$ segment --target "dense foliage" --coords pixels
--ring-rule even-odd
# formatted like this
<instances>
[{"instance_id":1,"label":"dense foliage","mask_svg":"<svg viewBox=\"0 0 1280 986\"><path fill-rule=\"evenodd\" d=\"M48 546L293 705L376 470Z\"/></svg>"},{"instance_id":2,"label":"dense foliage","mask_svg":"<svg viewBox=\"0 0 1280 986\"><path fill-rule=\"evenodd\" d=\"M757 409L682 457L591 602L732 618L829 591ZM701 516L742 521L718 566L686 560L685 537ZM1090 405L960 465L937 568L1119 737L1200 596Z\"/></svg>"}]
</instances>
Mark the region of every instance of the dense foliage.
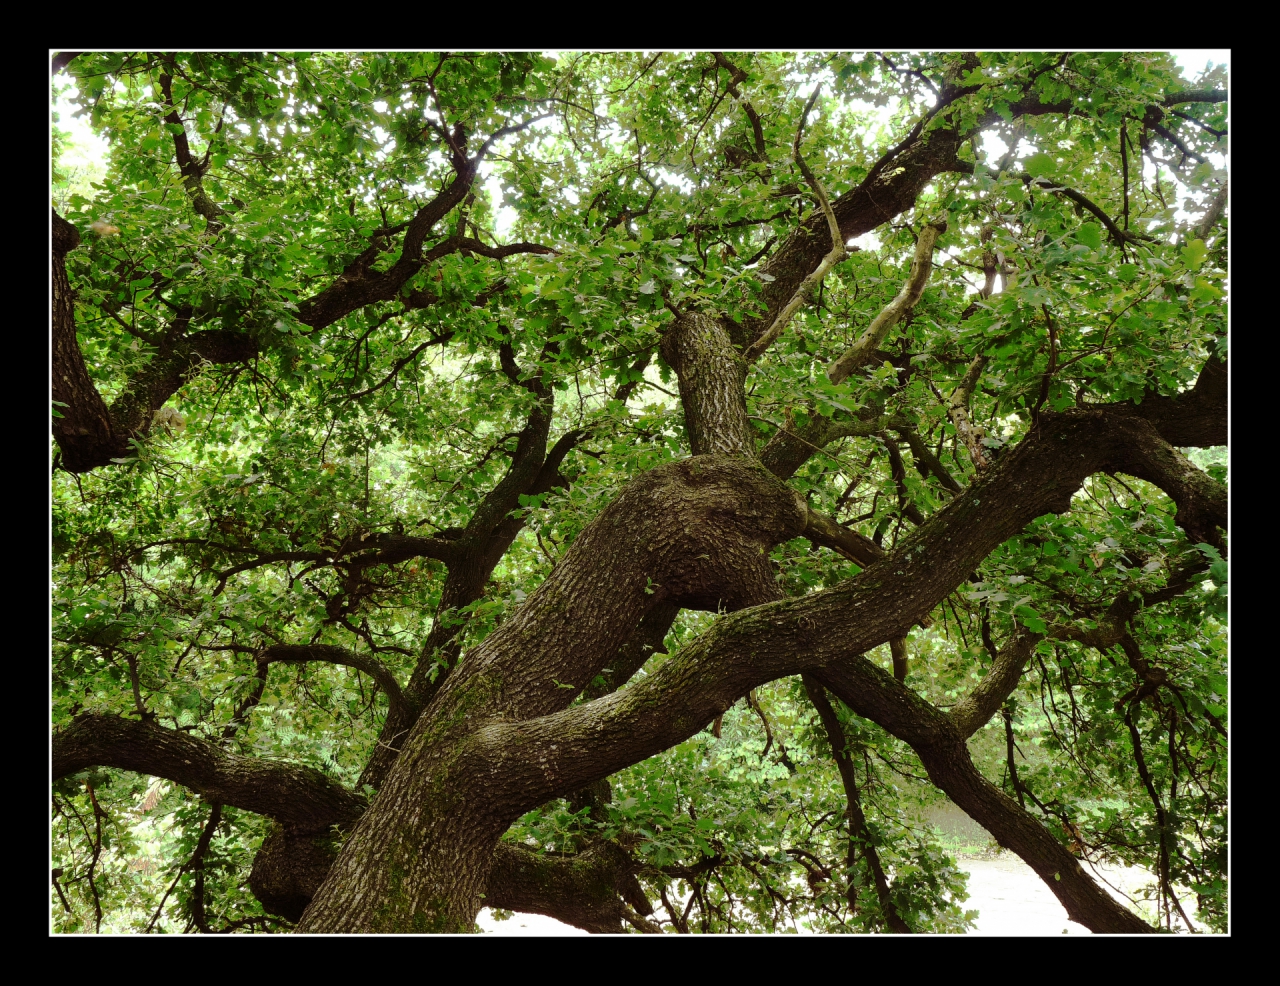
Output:
<instances>
[{"instance_id":1,"label":"dense foliage","mask_svg":"<svg viewBox=\"0 0 1280 986\"><path fill-rule=\"evenodd\" d=\"M1137 914L1162 928L1226 930L1226 78L1221 68L1188 80L1166 54L163 54L63 53L77 108L110 148L101 181L76 188L53 164L53 926L60 931L465 930L480 906L542 911L594 931L952 931L968 926L963 875L928 819L942 790L1039 871L1075 918L1098 930L1134 930L1074 880L1074 860L1142 865L1154 876ZM583 730L617 722L618 740L577 741ZM855 599L868 599L873 629L854 627Z\"/></svg>"}]
</instances>

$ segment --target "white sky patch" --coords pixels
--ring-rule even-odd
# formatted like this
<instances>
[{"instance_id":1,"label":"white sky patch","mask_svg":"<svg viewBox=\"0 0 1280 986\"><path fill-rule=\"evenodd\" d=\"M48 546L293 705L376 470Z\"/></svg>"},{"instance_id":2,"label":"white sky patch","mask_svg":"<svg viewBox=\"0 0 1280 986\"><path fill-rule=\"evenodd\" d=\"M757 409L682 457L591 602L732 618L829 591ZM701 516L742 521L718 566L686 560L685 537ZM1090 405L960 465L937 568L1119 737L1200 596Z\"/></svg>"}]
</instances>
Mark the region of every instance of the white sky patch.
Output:
<instances>
[{"instance_id":1,"label":"white sky patch","mask_svg":"<svg viewBox=\"0 0 1280 986\"><path fill-rule=\"evenodd\" d=\"M74 115L78 111L69 98L76 92L74 80L65 73L60 73L52 80L59 93L52 108L58 113L58 128L70 133L59 160L59 167L71 180L71 190L91 199L94 192L88 183L102 180L106 172L109 147L107 140L94 134L87 121Z\"/></svg>"},{"instance_id":2,"label":"white sky patch","mask_svg":"<svg viewBox=\"0 0 1280 986\"><path fill-rule=\"evenodd\" d=\"M494 233L499 242L507 242L518 217L517 211L504 203L504 193L501 179L494 171L493 164L487 160L481 164L480 171L483 187L490 199L494 213Z\"/></svg>"},{"instance_id":3,"label":"white sky patch","mask_svg":"<svg viewBox=\"0 0 1280 986\"><path fill-rule=\"evenodd\" d=\"M1193 81L1208 68L1209 64L1220 65L1229 63L1229 50L1221 49L1178 49L1169 51L1188 79Z\"/></svg>"}]
</instances>

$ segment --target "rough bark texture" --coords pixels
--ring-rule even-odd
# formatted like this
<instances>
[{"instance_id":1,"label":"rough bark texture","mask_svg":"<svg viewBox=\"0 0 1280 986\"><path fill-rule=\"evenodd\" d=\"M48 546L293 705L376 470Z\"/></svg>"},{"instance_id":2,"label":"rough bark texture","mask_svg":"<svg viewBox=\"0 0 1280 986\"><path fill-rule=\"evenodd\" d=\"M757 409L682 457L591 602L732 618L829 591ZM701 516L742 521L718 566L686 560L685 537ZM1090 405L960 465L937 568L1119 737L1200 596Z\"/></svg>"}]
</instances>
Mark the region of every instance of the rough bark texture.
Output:
<instances>
[{"instance_id":1,"label":"rough bark texture","mask_svg":"<svg viewBox=\"0 0 1280 986\"><path fill-rule=\"evenodd\" d=\"M54 212L52 250L52 397L61 416L53 418L53 429L65 467L74 472L86 471L99 461L98 449L105 446L114 449L110 415L87 370L76 339L73 293L67 278L65 255L80 244L80 234L74 226Z\"/></svg>"},{"instance_id":2,"label":"rough bark texture","mask_svg":"<svg viewBox=\"0 0 1280 986\"><path fill-rule=\"evenodd\" d=\"M500 722L518 724L561 710L596 677L657 602L674 601L692 607L733 609L778 596L766 555L769 545L800 533L806 520L803 502L757 463L740 456L706 455L656 469L636 480L583 533L558 566L515 616L469 653L451 675L410 734L371 811L366 814L302 922L306 931L341 930L353 925L388 930L471 929L498 837L525 808L582 786L575 782L544 794L556 775L550 770L516 778L476 753L478 739ZM423 846L449 847L446 852L423 852ZM582 779L583 784L607 775L608 771Z\"/></svg>"},{"instance_id":3,"label":"rough bark texture","mask_svg":"<svg viewBox=\"0 0 1280 986\"><path fill-rule=\"evenodd\" d=\"M1072 915L1096 930L1133 930L1143 923L1117 906L1087 876L1062 873L1064 851L1032 817L1005 818L1000 813L1016 806L975 774L956 726L941 713L924 715L924 702L887 675L867 675L861 653L903 634L957 586L991 550L1044 512L1063 512L1087 476L1102 469L1146 472L1190 512L1225 525L1225 499L1186 480L1176 454L1146 421L1095 409L1042 416L1040 428L888 556L845 584L801 598L760 605L723 619L647 679L583 706L563 708L646 613L645 584L679 598L685 587L733 576L716 564L726 544L741 543L744 562L770 538L798 532L802 515L794 497L762 482L763 469L737 457L700 456L640 477L587 531L521 613L471 653L415 728L373 809L364 818L302 922L306 930L465 928L473 921L497 837L522 810L580 787L686 739L759 684L807 668L859 713L894 731L927 756L933 780L957 802L1049 879ZM684 541L704 510L734 521L705 540ZM588 612L574 609L588 583L602 605ZM655 521L658 491L663 493L668 512ZM706 570L687 568L706 548ZM856 672L857 695L846 678ZM612 591L598 592L603 577Z\"/></svg>"},{"instance_id":4,"label":"rough bark texture","mask_svg":"<svg viewBox=\"0 0 1280 986\"><path fill-rule=\"evenodd\" d=\"M745 360L733 345L728 332L719 320L696 313L679 316L662 341L662 355L678 375L686 428L694 456L716 452L751 454L753 449L743 387L747 369Z\"/></svg>"}]
</instances>

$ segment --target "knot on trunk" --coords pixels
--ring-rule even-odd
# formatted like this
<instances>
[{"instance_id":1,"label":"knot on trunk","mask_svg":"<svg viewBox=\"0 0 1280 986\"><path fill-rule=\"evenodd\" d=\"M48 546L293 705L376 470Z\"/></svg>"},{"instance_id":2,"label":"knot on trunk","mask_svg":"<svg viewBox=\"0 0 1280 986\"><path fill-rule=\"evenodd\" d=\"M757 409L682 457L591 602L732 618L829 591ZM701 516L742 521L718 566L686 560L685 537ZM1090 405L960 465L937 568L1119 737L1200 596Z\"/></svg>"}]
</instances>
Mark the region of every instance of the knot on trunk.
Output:
<instances>
[{"instance_id":1,"label":"knot on trunk","mask_svg":"<svg viewBox=\"0 0 1280 986\"><path fill-rule=\"evenodd\" d=\"M263 842L254 860L249 880L250 889L266 911L297 923L326 876L338 854L337 838L331 833L295 834L278 825Z\"/></svg>"},{"instance_id":2,"label":"knot on trunk","mask_svg":"<svg viewBox=\"0 0 1280 986\"><path fill-rule=\"evenodd\" d=\"M643 501L619 512L618 526L624 526L650 559L645 572L665 599L676 600L685 608L733 610L778 598L768 552L773 545L799 535L807 525L807 507L801 498L756 461L724 453L697 456L655 469L635 491Z\"/></svg>"}]
</instances>

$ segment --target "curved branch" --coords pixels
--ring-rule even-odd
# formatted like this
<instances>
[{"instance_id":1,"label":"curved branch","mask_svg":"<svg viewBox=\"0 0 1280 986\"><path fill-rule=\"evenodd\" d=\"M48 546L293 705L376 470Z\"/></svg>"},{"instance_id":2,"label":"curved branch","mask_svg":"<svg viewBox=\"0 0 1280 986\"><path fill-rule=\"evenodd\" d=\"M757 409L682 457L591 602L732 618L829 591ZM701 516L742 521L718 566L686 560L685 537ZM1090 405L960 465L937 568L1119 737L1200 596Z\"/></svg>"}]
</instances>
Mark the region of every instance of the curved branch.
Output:
<instances>
[{"instance_id":1,"label":"curved branch","mask_svg":"<svg viewBox=\"0 0 1280 986\"><path fill-rule=\"evenodd\" d=\"M312 644L308 645L273 645L262 651L258 659L261 664L281 663L294 664L303 664L314 661L350 667L370 675L388 698L389 714L400 714L404 709L405 700L398 682L395 677L383 663L370 655L361 655L340 647L329 645Z\"/></svg>"},{"instance_id":2,"label":"curved branch","mask_svg":"<svg viewBox=\"0 0 1280 986\"><path fill-rule=\"evenodd\" d=\"M195 211L207 220L206 233L216 235L223 227L220 217L226 214L206 193L202 181L206 168L191 155L189 141L184 124L174 103L172 90L174 58L168 55L164 60L169 70L160 72L159 81L164 102L169 111L164 118L166 124L178 128L171 133L175 148L176 158L186 191Z\"/></svg>"},{"instance_id":3,"label":"curved branch","mask_svg":"<svg viewBox=\"0 0 1280 986\"><path fill-rule=\"evenodd\" d=\"M939 785L1000 838L1047 879L1074 918L1097 930L1139 930L1143 925L1081 874L1061 872L1066 860L1075 861L1045 829L983 780L967 759L963 737L955 722L859 656L873 646L900 637L958 585L991 550L1045 512L1065 512L1087 475L1107 469L1133 472L1165 486L1180 508L1204 521L1225 524L1225 496L1219 501L1180 466L1177 455L1147 422L1098 410L1077 410L1042 416L1039 428L885 558L843 584L802 597L754 607L723 618L654 673L625 690L579 706L517 722L495 721L476 732L462 760L451 760L451 772L485 779L494 810L515 817L529 805L560 795L670 747L698 731L749 690L778 677L810 669L858 713L878 723L918 749ZM506 628L519 639L531 631L515 622ZM988 690L1004 682L1003 668Z\"/></svg>"},{"instance_id":4,"label":"curved branch","mask_svg":"<svg viewBox=\"0 0 1280 986\"><path fill-rule=\"evenodd\" d=\"M485 906L546 915L593 933L618 933L624 930L623 921L631 923L626 906L629 902L641 916L652 914L653 909L635 878L635 865L621 848L611 843L601 843L573 856L541 854L512 843L500 842L495 851L484 901ZM642 929L656 931L656 927Z\"/></svg>"},{"instance_id":5,"label":"curved branch","mask_svg":"<svg viewBox=\"0 0 1280 986\"><path fill-rule=\"evenodd\" d=\"M874 354L889 332L914 305L918 303L928 282L933 267L932 258L937 239L947 229L945 221L926 225L920 232L908 277L896 297L887 304L853 344L828 368L828 378L834 385L842 382L865 363Z\"/></svg>"},{"instance_id":6,"label":"curved branch","mask_svg":"<svg viewBox=\"0 0 1280 986\"><path fill-rule=\"evenodd\" d=\"M219 329L185 335L191 312L182 311L151 361L131 377L109 410L88 373L76 336L73 296L66 272L65 255L80 244L80 234L73 225L53 211L52 264L52 397L62 405L62 418L55 419L54 437L62 454L62 467L73 473L83 473L136 454L131 442L148 435L156 412L206 362L217 364L244 363L257 353L257 346L248 335Z\"/></svg>"},{"instance_id":7,"label":"curved branch","mask_svg":"<svg viewBox=\"0 0 1280 986\"><path fill-rule=\"evenodd\" d=\"M70 62L83 53L78 51L62 51L55 54L51 60L51 74L55 75L60 72L66 69Z\"/></svg>"},{"instance_id":8,"label":"curved branch","mask_svg":"<svg viewBox=\"0 0 1280 986\"><path fill-rule=\"evenodd\" d=\"M1214 355L1207 360L1192 389L1170 397L1148 392L1140 403L1132 401L1110 406L1113 413L1140 417L1152 423L1165 441L1177 448L1222 446L1227 444L1228 436L1227 424L1228 369L1227 362Z\"/></svg>"},{"instance_id":9,"label":"curved branch","mask_svg":"<svg viewBox=\"0 0 1280 986\"><path fill-rule=\"evenodd\" d=\"M1144 242L1155 242L1153 237L1122 229L1104 210L1076 190L1044 178L1037 178L1024 174L1019 177L1024 183L1067 198L1096 217L1107 230L1112 240L1118 244Z\"/></svg>"}]
</instances>

